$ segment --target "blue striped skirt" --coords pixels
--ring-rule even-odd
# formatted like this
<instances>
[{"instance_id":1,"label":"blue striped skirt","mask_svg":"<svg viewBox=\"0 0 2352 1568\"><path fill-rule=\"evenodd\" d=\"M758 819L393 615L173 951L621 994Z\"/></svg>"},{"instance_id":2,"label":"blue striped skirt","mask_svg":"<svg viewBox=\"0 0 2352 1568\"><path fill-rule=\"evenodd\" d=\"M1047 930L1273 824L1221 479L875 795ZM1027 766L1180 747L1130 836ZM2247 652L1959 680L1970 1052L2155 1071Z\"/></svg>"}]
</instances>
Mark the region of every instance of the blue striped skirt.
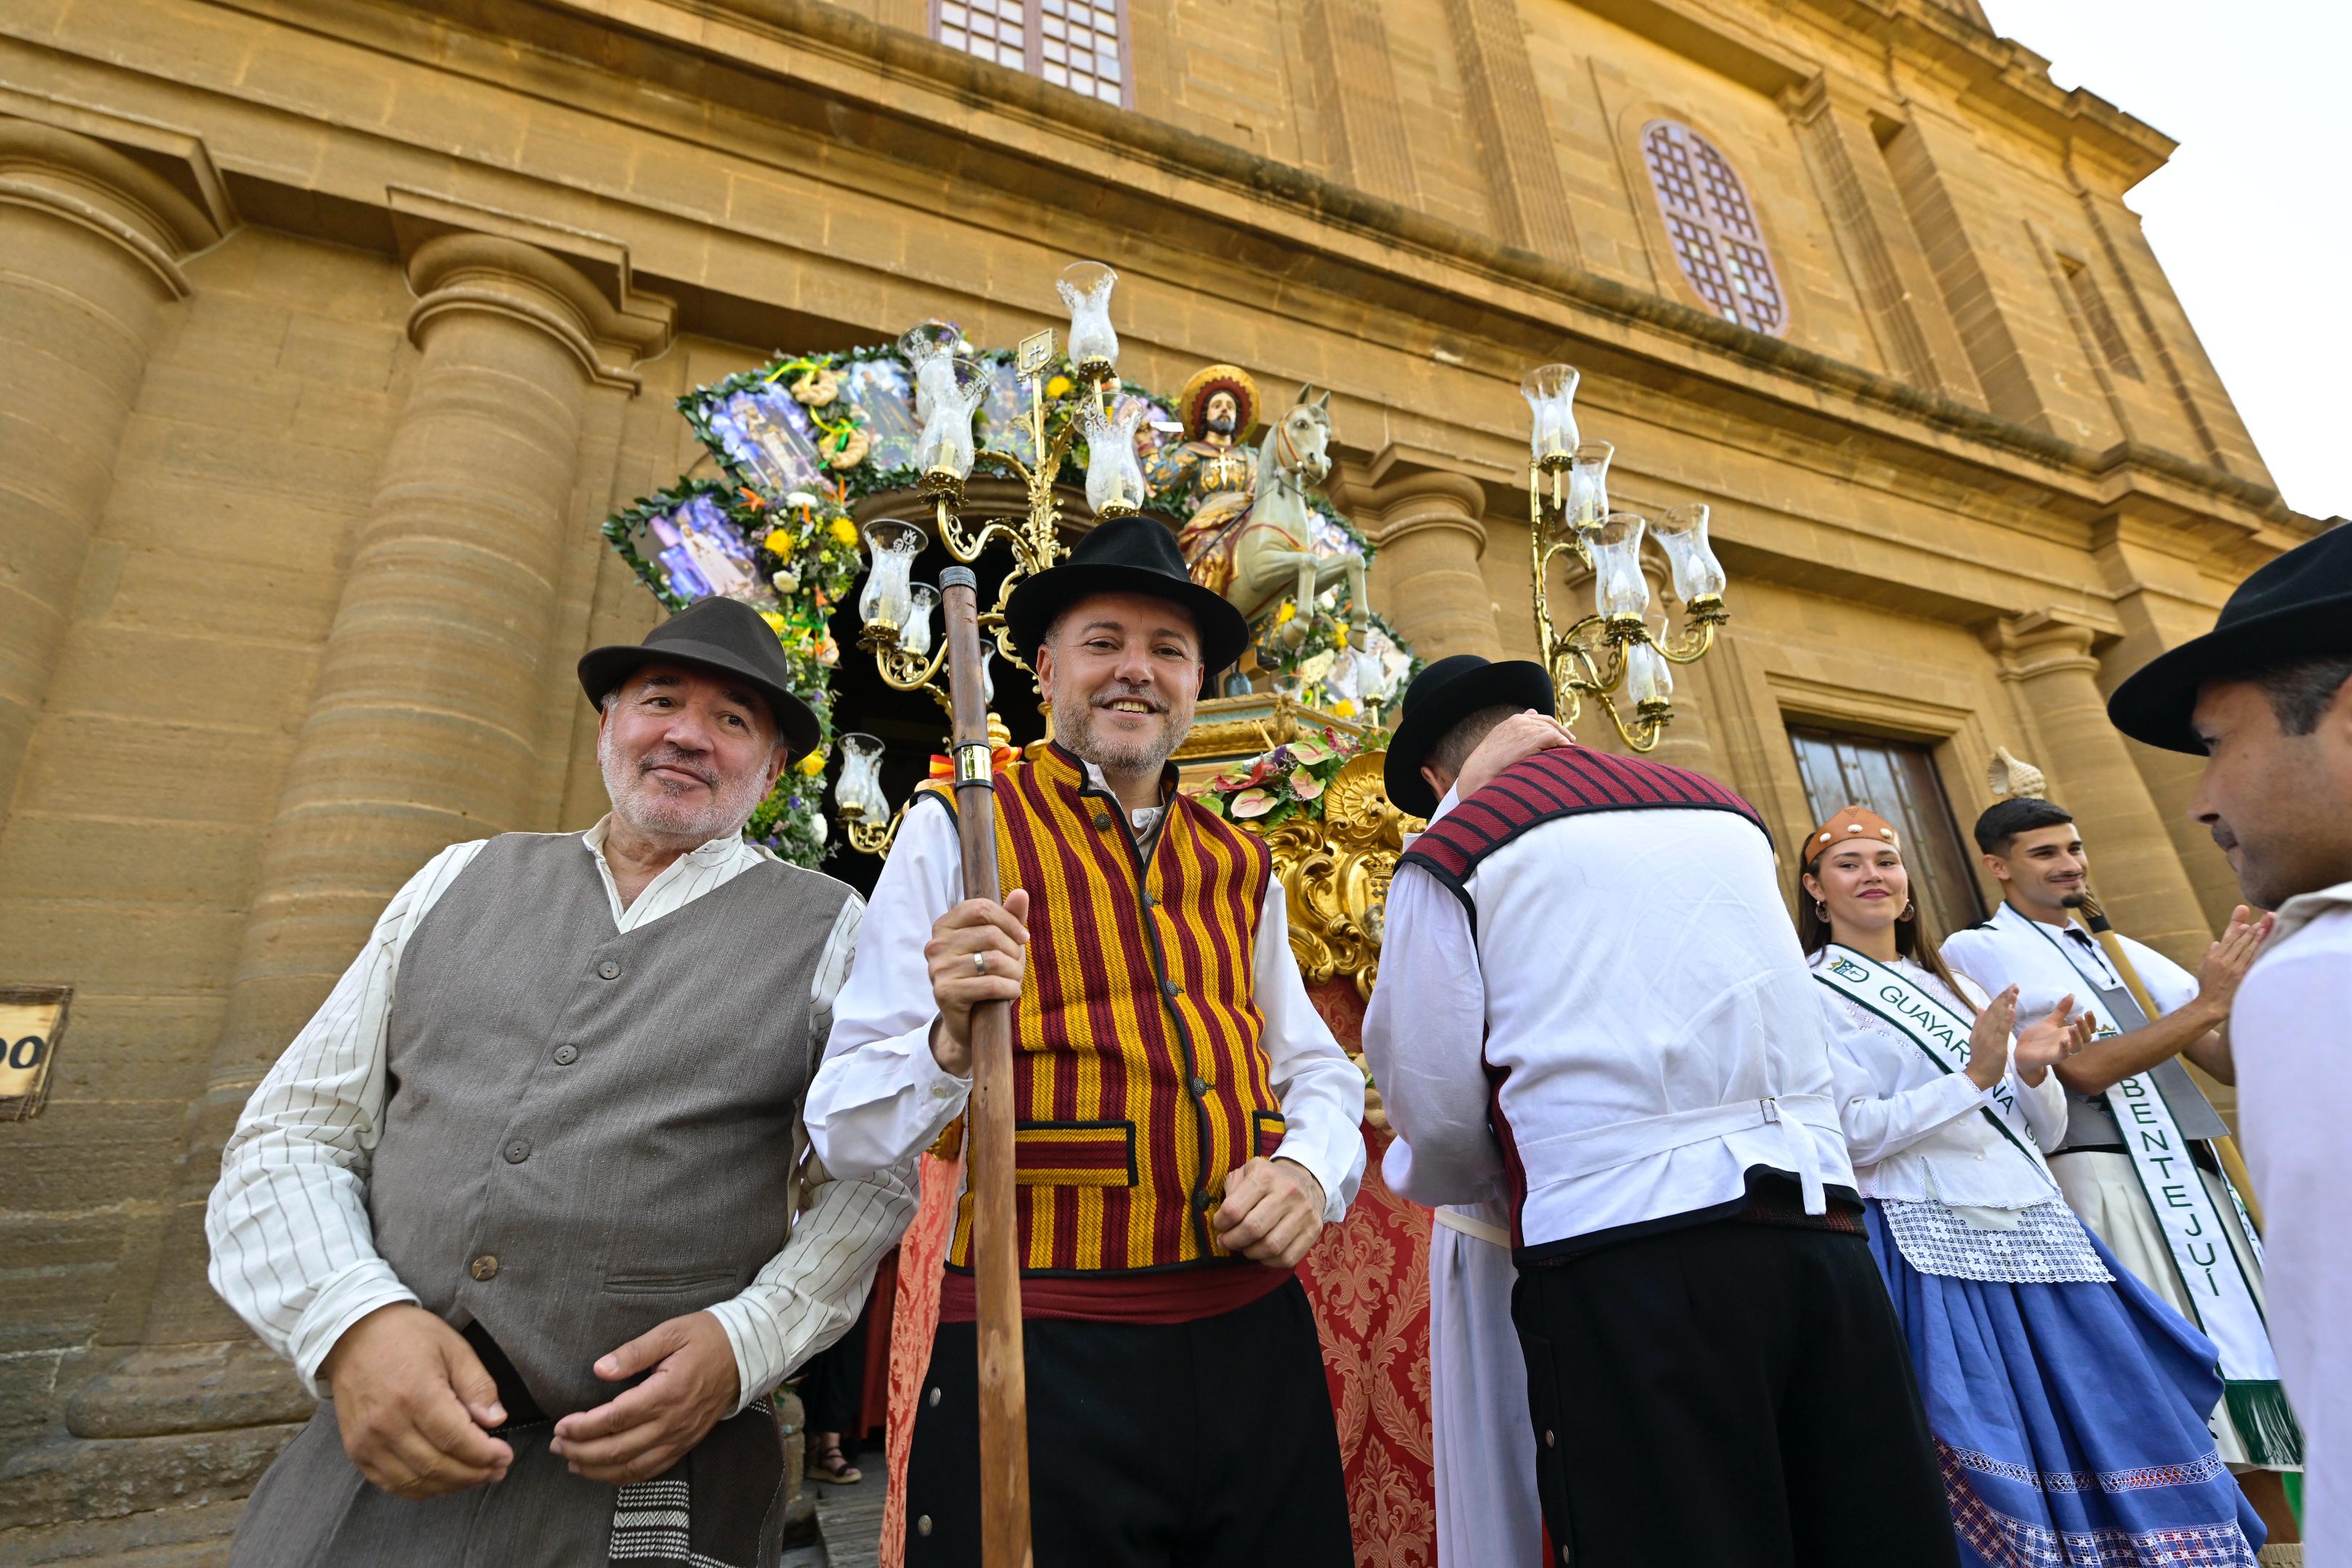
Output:
<instances>
[{"instance_id":1,"label":"blue striped skirt","mask_svg":"<svg viewBox=\"0 0 2352 1568\"><path fill-rule=\"evenodd\" d=\"M2265 1529L2219 1457L2205 1418L2222 1394L2215 1348L2202 1333L2123 1268L2094 1234L2089 1238L2116 1278L2113 1282L2014 1283L1920 1274L1899 1252L1875 1202L1867 1205L1870 1241L1907 1342L1937 1448L1964 1564L1978 1568L2253 1568Z\"/></svg>"}]
</instances>

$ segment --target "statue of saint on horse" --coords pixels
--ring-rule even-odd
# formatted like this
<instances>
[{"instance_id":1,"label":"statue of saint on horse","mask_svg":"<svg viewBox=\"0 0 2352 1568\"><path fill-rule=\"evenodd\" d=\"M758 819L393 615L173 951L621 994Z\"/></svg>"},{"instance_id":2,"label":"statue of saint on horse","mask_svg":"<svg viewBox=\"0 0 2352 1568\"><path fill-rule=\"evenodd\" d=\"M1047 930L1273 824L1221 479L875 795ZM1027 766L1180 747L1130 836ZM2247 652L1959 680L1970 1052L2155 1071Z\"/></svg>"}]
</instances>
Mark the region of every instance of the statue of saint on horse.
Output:
<instances>
[{"instance_id":1,"label":"statue of saint on horse","mask_svg":"<svg viewBox=\"0 0 2352 1568\"><path fill-rule=\"evenodd\" d=\"M1200 500L1179 541L1194 580L1226 598L1254 622L1290 596L1300 613L1291 624L1303 636L1318 594L1344 580L1349 594L1350 646L1361 648L1369 614L1364 562L1359 553L1318 550L1305 492L1329 474L1328 392L1310 403L1310 386L1302 386L1294 404L1268 427L1254 456L1243 444L1259 416L1258 388L1245 371L1221 363L1196 373L1180 395L1178 411L1186 439L1154 455L1146 474L1155 496L1192 489Z\"/></svg>"}]
</instances>

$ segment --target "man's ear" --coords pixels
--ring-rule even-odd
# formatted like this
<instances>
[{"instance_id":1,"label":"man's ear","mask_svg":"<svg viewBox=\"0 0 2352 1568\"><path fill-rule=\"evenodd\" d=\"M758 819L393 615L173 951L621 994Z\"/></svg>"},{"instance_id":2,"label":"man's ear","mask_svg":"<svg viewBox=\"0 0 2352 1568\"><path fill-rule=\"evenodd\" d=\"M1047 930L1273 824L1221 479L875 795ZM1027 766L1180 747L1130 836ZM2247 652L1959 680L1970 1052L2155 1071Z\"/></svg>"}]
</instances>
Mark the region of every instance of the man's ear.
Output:
<instances>
[{"instance_id":1,"label":"man's ear","mask_svg":"<svg viewBox=\"0 0 2352 1568\"><path fill-rule=\"evenodd\" d=\"M1420 765L1420 774L1432 790L1434 795L1441 800L1453 786L1455 776L1427 763Z\"/></svg>"},{"instance_id":2,"label":"man's ear","mask_svg":"<svg viewBox=\"0 0 2352 1568\"><path fill-rule=\"evenodd\" d=\"M1033 659L1038 699L1041 702L1049 703L1053 700L1053 686L1054 657L1051 643L1041 643Z\"/></svg>"},{"instance_id":3,"label":"man's ear","mask_svg":"<svg viewBox=\"0 0 2352 1568\"><path fill-rule=\"evenodd\" d=\"M1979 858L1986 871L1998 882L2005 884L2011 879L2003 858L1990 853L1982 853Z\"/></svg>"}]
</instances>

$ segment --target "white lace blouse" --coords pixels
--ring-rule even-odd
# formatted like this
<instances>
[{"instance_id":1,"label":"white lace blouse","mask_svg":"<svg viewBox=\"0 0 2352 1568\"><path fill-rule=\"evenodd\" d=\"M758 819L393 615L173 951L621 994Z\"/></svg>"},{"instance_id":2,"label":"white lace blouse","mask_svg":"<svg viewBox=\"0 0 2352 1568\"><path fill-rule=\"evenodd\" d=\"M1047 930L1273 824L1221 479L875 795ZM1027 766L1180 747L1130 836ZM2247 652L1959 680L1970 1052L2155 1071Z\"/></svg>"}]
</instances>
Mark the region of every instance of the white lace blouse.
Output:
<instances>
[{"instance_id":1,"label":"white lace blouse","mask_svg":"<svg viewBox=\"0 0 2352 1568\"><path fill-rule=\"evenodd\" d=\"M1945 1071L1905 1033L1823 984L1816 989L1828 1038L1833 1089L1862 1195L1896 1202L1933 1202L1953 1206L2019 1210L2062 1196L2041 1154L2058 1144L2067 1121L2063 1090L2052 1072L2038 1088L2026 1086L2011 1066L2009 1076L2038 1150L2022 1150L1980 1112L1992 1100L1962 1073ZM1922 966L1901 959L1894 965L1907 980L1966 1019L1988 1001L1985 994L1964 977L1965 1001Z\"/></svg>"}]
</instances>

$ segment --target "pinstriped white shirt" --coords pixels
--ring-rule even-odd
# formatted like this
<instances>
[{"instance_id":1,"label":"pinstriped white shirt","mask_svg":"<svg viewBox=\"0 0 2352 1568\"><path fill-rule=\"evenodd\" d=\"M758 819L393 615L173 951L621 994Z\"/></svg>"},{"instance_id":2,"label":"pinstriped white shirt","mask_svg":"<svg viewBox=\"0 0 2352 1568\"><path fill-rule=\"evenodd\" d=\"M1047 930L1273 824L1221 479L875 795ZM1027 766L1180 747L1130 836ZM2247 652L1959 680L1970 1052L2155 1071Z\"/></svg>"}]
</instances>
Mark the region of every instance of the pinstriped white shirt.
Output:
<instances>
[{"instance_id":1,"label":"pinstriped white shirt","mask_svg":"<svg viewBox=\"0 0 2352 1568\"><path fill-rule=\"evenodd\" d=\"M387 1026L403 952L425 916L488 840L455 844L431 859L388 903L364 948L250 1099L223 1153L222 1174L207 1205L213 1287L270 1348L289 1357L313 1394L327 1397L318 1370L345 1330L379 1307L419 1300L374 1248L365 1189L385 1110ZM813 1160L804 1175L803 1209L786 1244L740 1294L709 1309L723 1326L737 1361L741 1409L846 1331L861 1309L877 1263L902 1234L914 1211L910 1163L854 1181L833 1180ZM616 931L627 932L684 907L773 855L730 835L678 857L625 907L603 852L609 817L580 837L607 891ZM853 958L865 905L852 896L831 931L812 985L813 1047L821 1056L837 994Z\"/></svg>"}]
</instances>

